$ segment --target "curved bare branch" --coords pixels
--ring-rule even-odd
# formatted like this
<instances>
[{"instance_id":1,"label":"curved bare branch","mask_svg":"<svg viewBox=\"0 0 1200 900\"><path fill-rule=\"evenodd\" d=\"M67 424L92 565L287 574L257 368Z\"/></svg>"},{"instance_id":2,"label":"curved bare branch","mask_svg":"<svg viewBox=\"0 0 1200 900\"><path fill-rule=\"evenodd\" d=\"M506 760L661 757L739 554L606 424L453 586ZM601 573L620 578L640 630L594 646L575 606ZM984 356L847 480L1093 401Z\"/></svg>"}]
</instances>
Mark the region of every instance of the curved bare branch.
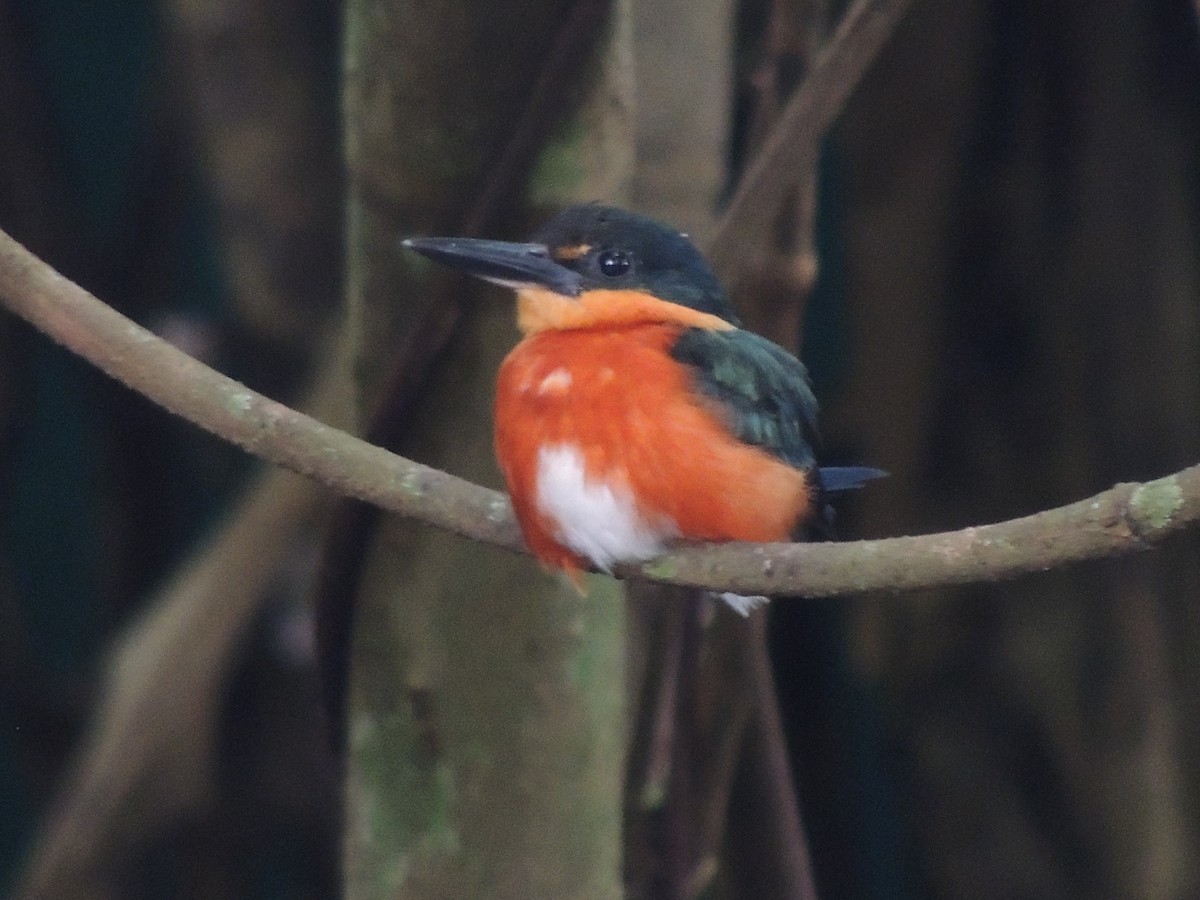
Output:
<instances>
[{"instance_id":1,"label":"curved bare branch","mask_svg":"<svg viewBox=\"0 0 1200 900\"><path fill-rule=\"evenodd\" d=\"M331 489L474 540L515 551L524 549L506 496L368 444L264 396L198 362L125 317L49 267L0 230L0 304L118 380L172 412L267 461L309 477ZM682 548L646 564L621 568L620 575L710 589L774 595L834 596L870 590L902 590L1008 578L1077 561L1143 550L1200 518L1200 464L1150 483L1119 485L1089 499L1019 519L947 533L838 544L732 544Z\"/></svg>"}]
</instances>

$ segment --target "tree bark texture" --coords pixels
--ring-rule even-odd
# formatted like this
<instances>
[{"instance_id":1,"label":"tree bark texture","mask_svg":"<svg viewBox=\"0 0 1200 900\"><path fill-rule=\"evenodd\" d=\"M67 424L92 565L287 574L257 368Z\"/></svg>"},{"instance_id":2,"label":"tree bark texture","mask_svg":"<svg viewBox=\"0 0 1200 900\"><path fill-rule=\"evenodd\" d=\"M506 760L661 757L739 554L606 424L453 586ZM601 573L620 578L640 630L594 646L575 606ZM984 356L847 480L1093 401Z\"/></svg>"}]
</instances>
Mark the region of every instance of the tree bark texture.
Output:
<instances>
[{"instance_id":1,"label":"tree bark texture","mask_svg":"<svg viewBox=\"0 0 1200 900\"><path fill-rule=\"evenodd\" d=\"M524 897L617 897L620 893L620 790L624 757L624 615L614 582L594 577L586 600L522 559L391 519L376 530L360 577L350 691L345 855L347 896L353 898L483 896ZM363 419L397 356L421 345L433 302L461 302L458 323L405 423L401 450L477 482L500 484L491 453L491 400L496 368L516 338L510 297L457 283L451 296L426 265L400 251L399 239L414 233L453 233L486 182L572 3L480 4L367 1L348 4L345 55L346 144L350 170L348 306L357 347L356 392ZM618 6L596 37L594 53L576 61L583 78L567 99L571 108L536 167L527 194L535 206L579 198L621 198L632 148L624 12ZM492 233L522 229L528 222L515 215L494 226Z\"/></svg>"}]
</instances>

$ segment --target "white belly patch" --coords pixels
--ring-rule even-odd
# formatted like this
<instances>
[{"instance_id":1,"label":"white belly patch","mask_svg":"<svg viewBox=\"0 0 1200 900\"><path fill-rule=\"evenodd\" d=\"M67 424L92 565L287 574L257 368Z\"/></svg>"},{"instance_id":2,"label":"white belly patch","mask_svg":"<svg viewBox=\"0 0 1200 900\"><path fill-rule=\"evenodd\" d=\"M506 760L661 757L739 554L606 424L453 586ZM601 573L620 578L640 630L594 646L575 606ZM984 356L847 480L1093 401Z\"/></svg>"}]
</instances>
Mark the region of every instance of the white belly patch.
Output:
<instances>
[{"instance_id":1,"label":"white belly patch","mask_svg":"<svg viewBox=\"0 0 1200 900\"><path fill-rule=\"evenodd\" d=\"M536 479L538 510L556 526L556 540L606 572L616 562L648 559L661 553L667 540L678 535L678 526L669 520L646 521L639 513L629 488L623 483L588 479L581 450L573 444L559 444L540 447Z\"/></svg>"}]
</instances>

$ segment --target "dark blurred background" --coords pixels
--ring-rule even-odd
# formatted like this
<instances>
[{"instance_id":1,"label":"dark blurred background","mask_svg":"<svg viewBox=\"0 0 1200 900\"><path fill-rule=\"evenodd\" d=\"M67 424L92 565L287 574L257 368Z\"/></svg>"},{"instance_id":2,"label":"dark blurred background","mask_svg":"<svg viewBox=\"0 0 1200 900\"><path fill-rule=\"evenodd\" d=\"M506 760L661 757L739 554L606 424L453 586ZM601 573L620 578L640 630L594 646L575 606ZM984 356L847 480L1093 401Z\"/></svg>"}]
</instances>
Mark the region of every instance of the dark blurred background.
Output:
<instances>
[{"instance_id":1,"label":"dark blurred background","mask_svg":"<svg viewBox=\"0 0 1200 900\"><path fill-rule=\"evenodd\" d=\"M920 1L852 100L825 148L818 220L821 274L806 307L803 350L824 405L829 452L887 468L893 476L842 513L845 534L871 537L948 529L1035 512L1126 481L1154 478L1200 460L1200 55L1196 6L1187 0ZM1200 655L1200 545L1188 534L1158 552L1002 584L834 602L778 604L772 614L773 651L823 898L1187 897L1200 895ZM0 226L109 303L219 369L278 399L299 402L341 312L342 186L337 77L341 9L331 1L0 2ZM8 316L0 315L0 891L14 883L93 711L108 649L256 475L248 459L123 389ZM328 897L337 894L337 771L323 739L307 603L321 531L300 528L217 680L216 747L201 794L123 844L104 877L120 897ZM744 160L758 95L750 88L773 4L751 0L736 6L735 129L729 140L731 180ZM784 86L802 76L807 60L784 55Z\"/></svg>"},{"instance_id":2,"label":"dark blurred background","mask_svg":"<svg viewBox=\"0 0 1200 900\"><path fill-rule=\"evenodd\" d=\"M340 299L340 184L336 72L340 10L338 3L156 3L133 0L0 3L0 224L34 251L121 311L217 368L281 400L297 400ZM0 895L12 884L97 701L106 650L228 509L254 467L244 454L177 420L6 316L0 319L0 833ZM112 860L120 896L313 897L335 895L337 827L334 776L317 723L308 600L316 535L281 570L237 642L220 683L217 757L204 801L155 823Z\"/></svg>"}]
</instances>

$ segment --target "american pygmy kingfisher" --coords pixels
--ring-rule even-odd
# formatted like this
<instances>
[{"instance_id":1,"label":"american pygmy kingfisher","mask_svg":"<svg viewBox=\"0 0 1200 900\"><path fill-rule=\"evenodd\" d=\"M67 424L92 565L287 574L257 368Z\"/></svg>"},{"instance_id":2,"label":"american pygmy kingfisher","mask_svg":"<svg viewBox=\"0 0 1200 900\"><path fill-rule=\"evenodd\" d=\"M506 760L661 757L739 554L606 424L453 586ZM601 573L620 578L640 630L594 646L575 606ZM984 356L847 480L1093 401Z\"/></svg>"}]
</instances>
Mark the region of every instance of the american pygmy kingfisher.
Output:
<instances>
[{"instance_id":1,"label":"american pygmy kingfisher","mask_svg":"<svg viewBox=\"0 0 1200 900\"><path fill-rule=\"evenodd\" d=\"M412 238L403 245L437 261L516 291L518 327L525 337L501 364L495 402L495 449L526 544L543 565L564 570L578 583L587 561L604 571L619 562L644 560L659 554L674 540L767 542L792 540L805 526L826 521L825 493L857 487L883 472L863 467L819 468L815 457L817 405L803 364L776 344L742 328L706 260L685 234L649 218L600 204L570 207L543 225L528 244L460 238Z\"/></svg>"}]
</instances>

